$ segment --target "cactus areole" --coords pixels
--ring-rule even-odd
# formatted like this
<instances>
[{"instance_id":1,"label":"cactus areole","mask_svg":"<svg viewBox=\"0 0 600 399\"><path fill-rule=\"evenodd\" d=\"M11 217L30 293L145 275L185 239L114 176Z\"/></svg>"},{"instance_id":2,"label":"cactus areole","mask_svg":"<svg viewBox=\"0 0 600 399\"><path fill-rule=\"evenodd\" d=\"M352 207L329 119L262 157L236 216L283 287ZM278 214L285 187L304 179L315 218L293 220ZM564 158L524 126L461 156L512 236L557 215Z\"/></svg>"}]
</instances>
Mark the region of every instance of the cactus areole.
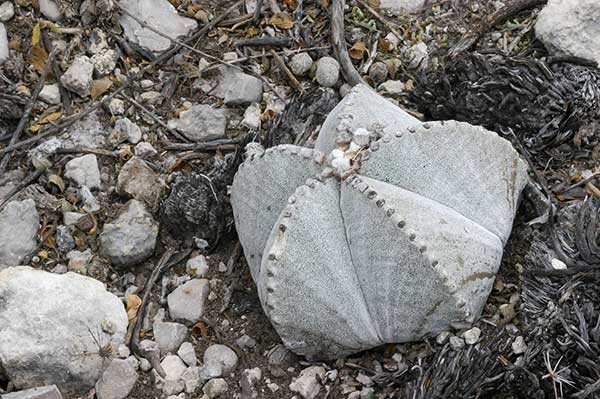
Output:
<instances>
[{"instance_id":1,"label":"cactus areole","mask_svg":"<svg viewBox=\"0 0 600 399\"><path fill-rule=\"evenodd\" d=\"M526 166L509 142L484 128L453 121L422 123L364 86L357 85L332 111L322 127L314 149L283 144L266 150L255 144L248 148L247 158L235 176L231 196L237 230L264 310L286 346L297 353L311 358L333 359L384 344L412 341L449 328L455 322L473 322L480 316L500 264L504 246L510 234L519 196L527 180Z\"/></svg>"}]
</instances>

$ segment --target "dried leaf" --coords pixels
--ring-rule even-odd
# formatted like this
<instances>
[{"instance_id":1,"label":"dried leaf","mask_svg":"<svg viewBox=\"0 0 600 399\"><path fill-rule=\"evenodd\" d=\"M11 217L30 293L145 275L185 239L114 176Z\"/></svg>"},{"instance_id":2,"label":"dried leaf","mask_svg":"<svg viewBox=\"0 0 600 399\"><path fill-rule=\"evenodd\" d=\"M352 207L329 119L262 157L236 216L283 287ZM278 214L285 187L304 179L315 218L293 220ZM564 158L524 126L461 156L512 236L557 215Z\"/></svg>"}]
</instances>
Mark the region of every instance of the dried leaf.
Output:
<instances>
[{"instance_id":1,"label":"dried leaf","mask_svg":"<svg viewBox=\"0 0 600 399\"><path fill-rule=\"evenodd\" d=\"M208 335L208 333L206 325L203 322L199 322L192 326L191 332L193 336L197 338L199 337L206 338Z\"/></svg>"},{"instance_id":2,"label":"dried leaf","mask_svg":"<svg viewBox=\"0 0 600 399\"><path fill-rule=\"evenodd\" d=\"M48 183L51 184L55 185L61 192L64 192L66 186L62 178L55 174L51 174L48 179Z\"/></svg>"},{"instance_id":3,"label":"dried leaf","mask_svg":"<svg viewBox=\"0 0 600 399\"><path fill-rule=\"evenodd\" d=\"M381 4L381 1L379 0L368 0L367 2L369 6L375 9L376 9L380 8Z\"/></svg>"},{"instance_id":4,"label":"dried leaf","mask_svg":"<svg viewBox=\"0 0 600 399\"><path fill-rule=\"evenodd\" d=\"M271 17L268 21L268 23L282 29L290 29L294 26L294 22L292 18L289 14L285 13L278 13Z\"/></svg>"},{"instance_id":5,"label":"dried leaf","mask_svg":"<svg viewBox=\"0 0 600 399\"><path fill-rule=\"evenodd\" d=\"M29 59L29 63L34 66L34 67L39 74L43 72L45 65L48 59L48 54L43 48L39 47L32 47Z\"/></svg>"},{"instance_id":6,"label":"dried leaf","mask_svg":"<svg viewBox=\"0 0 600 399\"><path fill-rule=\"evenodd\" d=\"M96 80L94 80L91 88L91 92L90 92L92 100L94 100L109 90L113 83L108 77L104 77L104 78Z\"/></svg>"},{"instance_id":7,"label":"dried leaf","mask_svg":"<svg viewBox=\"0 0 600 399\"><path fill-rule=\"evenodd\" d=\"M140 297L136 295L128 295L127 298L127 312L128 320L131 321L136 317L139 309L141 305L142 301Z\"/></svg>"},{"instance_id":8,"label":"dried leaf","mask_svg":"<svg viewBox=\"0 0 600 399\"><path fill-rule=\"evenodd\" d=\"M34 27L32 32L32 36L31 43L32 47L35 47L40 42L41 34L41 30L40 23L37 23Z\"/></svg>"},{"instance_id":9,"label":"dried leaf","mask_svg":"<svg viewBox=\"0 0 600 399\"><path fill-rule=\"evenodd\" d=\"M368 54L368 50L364 42L360 41L356 43L349 49L349 51L348 52L351 58L358 60L362 59Z\"/></svg>"},{"instance_id":10,"label":"dried leaf","mask_svg":"<svg viewBox=\"0 0 600 399\"><path fill-rule=\"evenodd\" d=\"M62 114L61 112L54 112L44 117L38 122L34 124L30 127L30 130L35 133L39 131L43 126L51 122L53 122L59 119Z\"/></svg>"},{"instance_id":11,"label":"dried leaf","mask_svg":"<svg viewBox=\"0 0 600 399\"><path fill-rule=\"evenodd\" d=\"M42 250L38 252L37 255L41 260L45 261L49 260L49 255L47 251L46 250Z\"/></svg>"},{"instance_id":12,"label":"dried leaf","mask_svg":"<svg viewBox=\"0 0 600 399\"><path fill-rule=\"evenodd\" d=\"M55 33L60 34L62 33L60 29L51 21L43 20L40 25L42 29L43 28L49 28L55 32Z\"/></svg>"}]
</instances>

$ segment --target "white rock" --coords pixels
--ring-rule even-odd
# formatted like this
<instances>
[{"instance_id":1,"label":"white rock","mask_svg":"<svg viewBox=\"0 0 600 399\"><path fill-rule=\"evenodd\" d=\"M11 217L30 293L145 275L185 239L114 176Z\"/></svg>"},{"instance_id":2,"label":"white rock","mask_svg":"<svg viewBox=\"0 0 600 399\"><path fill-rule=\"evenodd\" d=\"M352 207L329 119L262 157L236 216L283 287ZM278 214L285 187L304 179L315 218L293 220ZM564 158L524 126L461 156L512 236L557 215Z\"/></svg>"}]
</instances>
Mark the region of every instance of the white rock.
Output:
<instances>
[{"instance_id":1,"label":"white rock","mask_svg":"<svg viewBox=\"0 0 600 399\"><path fill-rule=\"evenodd\" d=\"M183 362L178 356L169 354L161 361L161 365L166 375L164 379L167 380L179 380L187 368Z\"/></svg>"},{"instance_id":2,"label":"white rock","mask_svg":"<svg viewBox=\"0 0 600 399\"><path fill-rule=\"evenodd\" d=\"M600 3L596 0L549 0L547 4L538 14L535 29L536 36L546 47L552 53L558 55L567 55L580 57L600 63Z\"/></svg>"},{"instance_id":3,"label":"white rock","mask_svg":"<svg viewBox=\"0 0 600 399\"><path fill-rule=\"evenodd\" d=\"M225 110L222 108L215 108L209 105L204 104L196 105L185 111L181 112L178 119L169 120L169 127L176 129L189 139L193 141L208 141L223 138L225 133L227 119Z\"/></svg>"},{"instance_id":4,"label":"white rock","mask_svg":"<svg viewBox=\"0 0 600 399\"><path fill-rule=\"evenodd\" d=\"M48 385L41 387L37 387L25 390L22 390L2 395L2 399L61 399L63 398L61 394L56 385Z\"/></svg>"},{"instance_id":5,"label":"white rock","mask_svg":"<svg viewBox=\"0 0 600 399\"><path fill-rule=\"evenodd\" d=\"M78 56L62 76L61 81L65 88L80 95L80 96L84 97L89 96L93 81L93 77L94 65L90 59L86 56Z\"/></svg>"},{"instance_id":6,"label":"white rock","mask_svg":"<svg viewBox=\"0 0 600 399\"><path fill-rule=\"evenodd\" d=\"M465 345L465 343L463 339L459 337L455 336L453 336L449 338L450 345L454 350L458 350L464 347Z\"/></svg>"},{"instance_id":7,"label":"white rock","mask_svg":"<svg viewBox=\"0 0 600 399\"><path fill-rule=\"evenodd\" d=\"M230 105L260 102L263 90L263 82L258 78L240 71L231 67L224 66L219 69L220 73L219 81L218 85L211 94L224 99L225 104Z\"/></svg>"},{"instance_id":8,"label":"white rock","mask_svg":"<svg viewBox=\"0 0 600 399\"><path fill-rule=\"evenodd\" d=\"M93 63L95 75L98 77L102 77L111 73L114 69L118 60L118 53L112 49L108 49L103 51L99 52L91 57L91 62Z\"/></svg>"},{"instance_id":9,"label":"white rock","mask_svg":"<svg viewBox=\"0 0 600 399\"><path fill-rule=\"evenodd\" d=\"M14 15L14 7L11 1L6 1L1 4L0 5L0 22L5 22L11 19Z\"/></svg>"},{"instance_id":10,"label":"white rock","mask_svg":"<svg viewBox=\"0 0 600 399\"><path fill-rule=\"evenodd\" d=\"M117 136L123 139L123 141L126 140L132 144L137 144L142 138L142 133L140 127L129 119L125 117L120 119L116 121L113 131L112 136Z\"/></svg>"},{"instance_id":11,"label":"white rock","mask_svg":"<svg viewBox=\"0 0 600 399\"><path fill-rule=\"evenodd\" d=\"M7 33L3 23L0 22L0 65L7 61L10 55L9 51Z\"/></svg>"},{"instance_id":12,"label":"white rock","mask_svg":"<svg viewBox=\"0 0 600 399\"><path fill-rule=\"evenodd\" d=\"M115 98L113 98L110 102L108 106L109 110L114 116L123 115L125 111L125 104L123 100Z\"/></svg>"},{"instance_id":13,"label":"white rock","mask_svg":"<svg viewBox=\"0 0 600 399\"><path fill-rule=\"evenodd\" d=\"M6 266L18 265L24 258L32 253L37 247L37 233L39 226L39 216L35 206L35 203L31 198L23 201L12 201L8 203L0 213L0 271Z\"/></svg>"},{"instance_id":14,"label":"white rock","mask_svg":"<svg viewBox=\"0 0 600 399\"><path fill-rule=\"evenodd\" d=\"M102 29L98 28L94 28L90 36L88 45L87 49L88 53L93 54L91 55L97 54L103 51L108 48L107 35Z\"/></svg>"},{"instance_id":15,"label":"white rock","mask_svg":"<svg viewBox=\"0 0 600 399\"><path fill-rule=\"evenodd\" d=\"M144 89L148 89L154 86L154 82L152 80L148 79L145 79L140 81L140 87L142 87Z\"/></svg>"},{"instance_id":16,"label":"white rock","mask_svg":"<svg viewBox=\"0 0 600 399\"><path fill-rule=\"evenodd\" d=\"M299 394L305 399L314 399L318 394L320 390L320 384L316 377L323 379L326 371L322 366L312 366L307 368L306 368L300 372L300 376L289 385L290 390Z\"/></svg>"},{"instance_id":17,"label":"white rock","mask_svg":"<svg viewBox=\"0 0 600 399\"><path fill-rule=\"evenodd\" d=\"M162 389L164 394L167 395L175 395L180 393L184 391L185 387L185 382L181 379L178 379L174 380L165 380L162 384Z\"/></svg>"},{"instance_id":18,"label":"white rock","mask_svg":"<svg viewBox=\"0 0 600 399\"><path fill-rule=\"evenodd\" d=\"M100 205L97 200L91 192L91 191L87 186L83 185L78 191L78 195L80 199L83 204L83 208L86 212L93 213L100 211Z\"/></svg>"},{"instance_id":19,"label":"white rock","mask_svg":"<svg viewBox=\"0 0 600 399\"><path fill-rule=\"evenodd\" d=\"M125 0L120 2L120 6L136 17L168 37L175 38L186 35L197 28L197 23L192 19L186 18L179 15L174 7L166 0ZM171 41L149 29L143 27L132 18L123 13L120 18L121 25L128 40L148 50L156 53L161 52L167 49L171 46Z\"/></svg>"},{"instance_id":20,"label":"white rock","mask_svg":"<svg viewBox=\"0 0 600 399\"><path fill-rule=\"evenodd\" d=\"M54 105L58 105L61 101L61 97L59 88L57 84L50 84L48 85L44 85L39 95L40 100L41 100L48 104Z\"/></svg>"},{"instance_id":21,"label":"white rock","mask_svg":"<svg viewBox=\"0 0 600 399\"><path fill-rule=\"evenodd\" d=\"M141 358L140 361L140 369L145 372L147 372L151 370L152 368L152 366L149 361L144 358Z\"/></svg>"},{"instance_id":22,"label":"white rock","mask_svg":"<svg viewBox=\"0 0 600 399\"><path fill-rule=\"evenodd\" d=\"M313 60L308 53L304 52L303 53L299 53L293 56L290 61L288 65L290 69L295 75L299 76L303 75L308 72L311 68L313 64Z\"/></svg>"},{"instance_id":23,"label":"white rock","mask_svg":"<svg viewBox=\"0 0 600 399\"><path fill-rule=\"evenodd\" d=\"M182 374L181 379L184 383L185 388L185 392L189 394L194 393L200 386L202 382L200 375L200 367L195 366L191 366L186 369L186 371Z\"/></svg>"},{"instance_id":24,"label":"white rock","mask_svg":"<svg viewBox=\"0 0 600 399\"><path fill-rule=\"evenodd\" d=\"M525 353L528 347L523 337L524 336L517 336L513 343L511 345L514 354L520 354Z\"/></svg>"},{"instance_id":25,"label":"white rock","mask_svg":"<svg viewBox=\"0 0 600 399\"><path fill-rule=\"evenodd\" d=\"M204 312L205 304L206 299L209 293L209 289L208 280L202 279L193 279L176 288L173 292L168 295L167 299L169 308L169 312L172 319L184 319L192 322L196 322L200 320Z\"/></svg>"},{"instance_id":26,"label":"white rock","mask_svg":"<svg viewBox=\"0 0 600 399\"><path fill-rule=\"evenodd\" d=\"M130 394L134 387L139 376L135 369L129 361L122 359L113 359L108 366L95 386L97 398L100 399L125 399Z\"/></svg>"},{"instance_id":27,"label":"white rock","mask_svg":"<svg viewBox=\"0 0 600 399\"><path fill-rule=\"evenodd\" d=\"M177 354L188 366L196 366L197 362L197 359L194 347L190 342L184 342L180 347Z\"/></svg>"},{"instance_id":28,"label":"white rock","mask_svg":"<svg viewBox=\"0 0 600 399\"><path fill-rule=\"evenodd\" d=\"M106 291L104 284L94 279L73 273L55 274L23 266L7 268L0 273L0 296L3 304L0 311L0 361L7 376L19 389L37 386L42 382L49 384L55 383L64 395L78 396L87 392L96 382L103 371L105 359L97 355L99 349L96 340L102 345L110 344L116 348L124 339L128 324L127 312L118 297ZM110 331L112 335L103 332Z\"/></svg>"},{"instance_id":29,"label":"white rock","mask_svg":"<svg viewBox=\"0 0 600 399\"><path fill-rule=\"evenodd\" d=\"M258 367L251 369L247 369L243 370L240 382L241 387L242 391L242 397L246 399L256 399L260 396L257 390L257 386L260 381L262 377L262 370Z\"/></svg>"},{"instance_id":30,"label":"white rock","mask_svg":"<svg viewBox=\"0 0 600 399\"><path fill-rule=\"evenodd\" d=\"M201 277L205 275L209 270L209 266L206 259L204 255L199 255L189 259L186 263L186 273L193 277Z\"/></svg>"},{"instance_id":31,"label":"white rock","mask_svg":"<svg viewBox=\"0 0 600 399\"><path fill-rule=\"evenodd\" d=\"M448 340L452 334L450 332L446 331L441 331L436 338L436 343L440 345L444 345Z\"/></svg>"},{"instance_id":32,"label":"white rock","mask_svg":"<svg viewBox=\"0 0 600 399\"><path fill-rule=\"evenodd\" d=\"M560 259L554 258L551 261L551 263L552 267L556 270L562 270L567 269L567 265L562 261Z\"/></svg>"},{"instance_id":33,"label":"white rock","mask_svg":"<svg viewBox=\"0 0 600 399\"><path fill-rule=\"evenodd\" d=\"M40 12L47 18L53 21L56 21L60 19L61 15L60 9L57 3L53 0L39 0L39 4Z\"/></svg>"},{"instance_id":34,"label":"white rock","mask_svg":"<svg viewBox=\"0 0 600 399\"><path fill-rule=\"evenodd\" d=\"M87 154L73 159L66 163L65 168L65 176L74 181L80 186L86 186L91 189L101 189L101 182L100 173L97 161L96 155L92 154Z\"/></svg>"},{"instance_id":35,"label":"white rock","mask_svg":"<svg viewBox=\"0 0 600 399\"><path fill-rule=\"evenodd\" d=\"M151 104L157 103L162 97L161 93L157 91L149 91L142 93L140 96L140 100L143 102Z\"/></svg>"},{"instance_id":36,"label":"white rock","mask_svg":"<svg viewBox=\"0 0 600 399\"><path fill-rule=\"evenodd\" d=\"M151 158L157 155L159 153L158 152L150 143L146 142L139 142L134 148L134 154L139 157L145 159Z\"/></svg>"},{"instance_id":37,"label":"white rock","mask_svg":"<svg viewBox=\"0 0 600 399\"><path fill-rule=\"evenodd\" d=\"M261 125L261 109L259 103L253 103L246 108L243 119L242 124L246 127L250 129L256 130L260 129Z\"/></svg>"},{"instance_id":38,"label":"white rock","mask_svg":"<svg viewBox=\"0 0 600 399\"><path fill-rule=\"evenodd\" d=\"M422 8L425 3L425 0L381 0L380 4L380 8L388 11L394 14L399 15L407 11L412 12L417 11Z\"/></svg>"},{"instance_id":39,"label":"white rock","mask_svg":"<svg viewBox=\"0 0 600 399\"><path fill-rule=\"evenodd\" d=\"M477 327L473 327L463 333L463 337L465 341L468 345L473 345L478 342L479 339L481 335L481 330Z\"/></svg>"},{"instance_id":40,"label":"white rock","mask_svg":"<svg viewBox=\"0 0 600 399\"><path fill-rule=\"evenodd\" d=\"M423 42L419 42L407 50L407 57L409 61L408 68L413 69L424 70L428 68L430 63L429 58L427 45Z\"/></svg>"},{"instance_id":41,"label":"white rock","mask_svg":"<svg viewBox=\"0 0 600 399\"><path fill-rule=\"evenodd\" d=\"M228 385L225 379L221 378L214 378L207 382L202 389L205 394L211 399L215 398L220 397L228 391Z\"/></svg>"},{"instance_id":42,"label":"white rock","mask_svg":"<svg viewBox=\"0 0 600 399\"><path fill-rule=\"evenodd\" d=\"M99 235L99 240L102 254L111 260L112 263L117 266L128 266L137 264L153 254L158 234L158 226L150 214L141 203L135 200L130 200L124 212L119 215L117 219L104 225L103 232Z\"/></svg>"},{"instance_id":43,"label":"white rock","mask_svg":"<svg viewBox=\"0 0 600 399\"><path fill-rule=\"evenodd\" d=\"M204 361L204 366L221 370L215 377L225 376L234 371L237 366L238 360L237 354L227 346L219 344L215 344L208 347L205 352L203 357Z\"/></svg>"},{"instance_id":44,"label":"white rock","mask_svg":"<svg viewBox=\"0 0 600 399\"><path fill-rule=\"evenodd\" d=\"M338 61L331 57L323 57L317 61L317 67L315 77L318 83L322 86L326 87L330 87L334 86L337 82L339 78L340 67Z\"/></svg>"},{"instance_id":45,"label":"white rock","mask_svg":"<svg viewBox=\"0 0 600 399\"><path fill-rule=\"evenodd\" d=\"M396 80L389 80L382 83L378 86L378 90L379 90L384 93L389 94L395 95L403 93L405 89L405 85L402 81Z\"/></svg>"},{"instance_id":46,"label":"white rock","mask_svg":"<svg viewBox=\"0 0 600 399\"><path fill-rule=\"evenodd\" d=\"M116 190L122 195L144 202L150 209L155 210L158 208L160 200L164 191L165 186L159 175L143 160L137 157L132 157L121 169L118 176Z\"/></svg>"},{"instance_id":47,"label":"white rock","mask_svg":"<svg viewBox=\"0 0 600 399\"><path fill-rule=\"evenodd\" d=\"M183 324L171 322L155 322L153 328L154 338L162 354L175 353L185 339L187 334L187 327Z\"/></svg>"}]
</instances>

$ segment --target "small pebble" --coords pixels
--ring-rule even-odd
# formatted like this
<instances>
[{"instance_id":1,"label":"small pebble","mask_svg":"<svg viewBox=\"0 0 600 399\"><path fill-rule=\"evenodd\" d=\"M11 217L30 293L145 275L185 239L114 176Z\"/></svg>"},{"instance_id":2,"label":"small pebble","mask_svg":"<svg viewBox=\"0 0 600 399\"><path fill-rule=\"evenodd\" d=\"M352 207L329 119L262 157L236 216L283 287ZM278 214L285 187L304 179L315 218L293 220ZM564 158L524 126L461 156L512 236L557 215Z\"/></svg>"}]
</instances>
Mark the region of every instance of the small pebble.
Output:
<instances>
[{"instance_id":1,"label":"small pebble","mask_svg":"<svg viewBox=\"0 0 600 399\"><path fill-rule=\"evenodd\" d=\"M293 56L290 61L288 65L291 71L297 76L303 75L308 72L311 68L313 64L313 60L308 53L304 52L305 53L300 53Z\"/></svg>"},{"instance_id":2,"label":"small pebble","mask_svg":"<svg viewBox=\"0 0 600 399\"><path fill-rule=\"evenodd\" d=\"M463 348L465 345L465 343L463 339L459 337L453 336L451 336L449 341L451 346L454 350L458 350Z\"/></svg>"},{"instance_id":3,"label":"small pebble","mask_svg":"<svg viewBox=\"0 0 600 399\"><path fill-rule=\"evenodd\" d=\"M321 86L328 87L333 87L337 82L339 78L340 67L338 62L334 58L330 57L322 57L317 63L316 75L315 76L317 81Z\"/></svg>"},{"instance_id":4,"label":"small pebble","mask_svg":"<svg viewBox=\"0 0 600 399\"><path fill-rule=\"evenodd\" d=\"M464 332L463 337L465 341L468 345L473 345L478 342L479 339L481 334L481 330L477 327L474 327Z\"/></svg>"},{"instance_id":5,"label":"small pebble","mask_svg":"<svg viewBox=\"0 0 600 399\"><path fill-rule=\"evenodd\" d=\"M518 336L511 345L512 349L515 354L520 354L525 353L528 347L527 346L523 337L522 336Z\"/></svg>"}]
</instances>

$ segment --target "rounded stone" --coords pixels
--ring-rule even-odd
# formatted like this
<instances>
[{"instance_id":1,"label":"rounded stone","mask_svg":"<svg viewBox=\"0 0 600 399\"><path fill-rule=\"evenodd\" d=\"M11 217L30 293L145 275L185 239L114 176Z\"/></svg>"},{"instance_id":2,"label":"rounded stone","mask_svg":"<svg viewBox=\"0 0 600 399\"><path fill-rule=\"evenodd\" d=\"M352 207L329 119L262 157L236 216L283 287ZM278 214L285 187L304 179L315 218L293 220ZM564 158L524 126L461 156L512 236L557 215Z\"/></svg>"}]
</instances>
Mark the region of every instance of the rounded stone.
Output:
<instances>
[{"instance_id":1,"label":"rounded stone","mask_svg":"<svg viewBox=\"0 0 600 399\"><path fill-rule=\"evenodd\" d=\"M323 57L317 62L316 77L317 82L322 86L327 87L333 87L337 82L339 78L340 67L338 62L334 58L330 57Z\"/></svg>"}]
</instances>

